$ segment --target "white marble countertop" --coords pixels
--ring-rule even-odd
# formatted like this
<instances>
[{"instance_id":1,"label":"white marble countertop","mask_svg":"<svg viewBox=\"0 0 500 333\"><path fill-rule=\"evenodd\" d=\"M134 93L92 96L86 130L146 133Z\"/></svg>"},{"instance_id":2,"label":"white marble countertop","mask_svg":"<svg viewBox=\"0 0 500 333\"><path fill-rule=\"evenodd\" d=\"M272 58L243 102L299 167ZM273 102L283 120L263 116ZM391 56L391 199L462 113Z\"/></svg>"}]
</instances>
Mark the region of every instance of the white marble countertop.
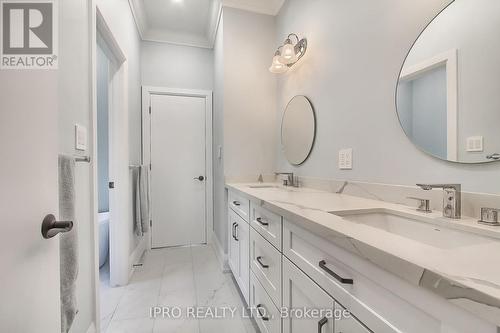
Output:
<instances>
[{"instance_id":1,"label":"white marble countertop","mask_svg":"<svg viewBox=\"0 0 500 333\"><path fill-rule=\"evenodd\" d=\"M305 188L272 187L268 188L253 188L249 186L264 184L246 184L230 183L225 186L246 196L251 200L265 202L265 207L293 222L298 223L330 240L338 239L339 234L353 245L337 244L349 250L415 285L425 288L476 314L480 317L494 323L500 327L500 228L477 224L477 219L464 217L460 221L443 218L440 211L428 214L417 212L414 208L386 202ZM363 224L351 222L332 213L340 213L348 211L360 211L365 212L370 210L396 212L407 217L425 219L440 228L471 232L478 236L475 241L448 247L434 246ZM332 232L336 237L324 236Z\"/></svg>"}]
</instances>

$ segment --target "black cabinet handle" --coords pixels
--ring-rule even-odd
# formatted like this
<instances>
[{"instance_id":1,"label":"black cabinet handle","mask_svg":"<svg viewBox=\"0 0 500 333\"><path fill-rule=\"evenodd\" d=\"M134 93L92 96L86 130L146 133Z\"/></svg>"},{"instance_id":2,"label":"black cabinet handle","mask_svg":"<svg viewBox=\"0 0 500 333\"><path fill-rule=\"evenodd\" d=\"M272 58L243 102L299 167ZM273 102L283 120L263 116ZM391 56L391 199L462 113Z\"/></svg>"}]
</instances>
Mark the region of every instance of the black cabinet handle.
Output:
<instances>
[{"instance_id":1,"label":"black cabinet handle","mask_svg":"<svg viewBox=\"0 0 500 333\"><path fill-rule=\"evenodd\" d=\"M260 265L263 268L269 268L269 265L267 265L263 264L261 260L262 260L262 256L258 256L256 259L256 260Z\"/></svg>"},{"instance_id":2,"label":"black cabinet handle","mask_svg":"<svg viewBox=\"0 0 500 333\"><path fill-rule=\"evenodd\" d=\"M319 262L319 267L322 269L337 280L338 281L343 284L353 284L353 279L350 279L341 277L337 274L331 270L326 266L326 262L327 261L323 260Z\"/></svg>"},{"instance_id":3,"label":"black cabinet handle","mask_svg":"<svg viewBox=\"0 0 500 333\"><path fill-rule=\"evenodd\" d=\"M264 226L268 226L269 224L269 223L262 221L264 220L260 217L259 216L256 220L257 222Z\"/></svg>"},{"instance_id":4,"label":"black cabinet handle","mask_svg":"<svg viewBox=\"0 0 500 333\"><path fill-rule=\"evenodd\" d=\"M328 320L326 317L322 318L318 323L318 333L322 333L322 328L327 324Z\"/></svg>"},{"instance_id":5,"label":"black cabinet handle","mask_svg":"<svg viewBox=\"0 0 500 333\"><path fill-rule=\"evenodd\" d=\"M237 201L233 201L233 205L238 206L242 205L241 204L241 203Z\"/></svg>"},{"instance_id":6,"label":"black cabinet handle","mask_svg":"<svg viewBox=\"0 0 500 333\"><path fill-rule=\"evenodd\" d=\"M234 227L235 233L234 239L237 241L239 241L237 232L239 224L237 223L235 223L235 229Z\"/></svg>"},{"instance_id":7,"label":"black cabinet handle","mask_svg":"<svg viewBox=\"0 0 500 333\"><path fill-rule=\"evenodd\" d=\"M266 317L265 314L267 313L267 309L262 304L258 304L256 307L258 314L263 321L269 321L269 317ZM261 309L265 310L264 311L264 314L261 313Z\"/></svg>"},{"instance_id":8,"label":"black cabinet handle","mask_svg":"<svg viewBox=\"0 0 500 333\"><path fill-rule=\"evenodd\" d=\"M234 240L235 238L235 227L236 223L233 223L232 226L232 236Z\"/></svg>"}]
</instances>

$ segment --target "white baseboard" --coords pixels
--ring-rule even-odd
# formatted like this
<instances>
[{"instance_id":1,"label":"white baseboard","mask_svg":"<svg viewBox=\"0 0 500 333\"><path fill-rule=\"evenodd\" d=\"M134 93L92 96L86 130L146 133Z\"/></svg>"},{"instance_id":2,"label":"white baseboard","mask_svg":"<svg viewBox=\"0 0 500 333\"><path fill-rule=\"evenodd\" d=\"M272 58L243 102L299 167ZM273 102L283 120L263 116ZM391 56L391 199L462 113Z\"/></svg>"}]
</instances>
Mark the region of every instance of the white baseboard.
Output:
<instances>
[{"instance_id":1,"label":"white baseboard","mask_svg":"<svg viewBox=\"0 0 500 333\"><path fill-rule=\"evenodd\" d=\"M139 243L136 248L129 257L129 267L130 265L129 274L129 279L134 272L133 265L139 263L140 259L146 250L147 240L147 236L148 238L149 234L145 234L140 240Z\"/></svg>"},{"instance_id":2,"label":"white baseboard","mask_svg":"<svg viewBox=\"0 0 500 333\"><path fill-rule=\"evenodd\" d=\"M211 244L214 249L215 252L221 268L223 272L231 272L228 262L227 256L223 248L214 232L212 230L211 237Z\"/></svg>"}]
</instances>

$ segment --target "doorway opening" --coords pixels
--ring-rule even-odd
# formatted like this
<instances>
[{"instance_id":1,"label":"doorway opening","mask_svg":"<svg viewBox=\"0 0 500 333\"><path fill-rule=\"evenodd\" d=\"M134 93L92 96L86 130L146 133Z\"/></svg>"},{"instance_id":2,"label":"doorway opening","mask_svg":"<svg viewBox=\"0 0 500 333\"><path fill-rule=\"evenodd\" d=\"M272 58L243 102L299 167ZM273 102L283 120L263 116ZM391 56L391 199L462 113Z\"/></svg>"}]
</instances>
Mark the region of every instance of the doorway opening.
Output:
<instances>
[{"instance_id":1,"label":"doorway opening","mask_svg":"<svg viewBox=\"0 0 500 333\"><path fill-rule=\"evenodd\" d=\"M93 113L94 153L94 194L95 261L96 303L97 326L104 332L114 311L118 305L119 295L125 289L116 287L127 285L131 270L129 259L129 188L129 158L128 151L121 150L121 145L128 140L128 91L127 81L128 73L126 58L122 49L111 31L98 7L95 7L95 25L93 45L93 101L94 109Z\"/></svg>"}]
</instances>

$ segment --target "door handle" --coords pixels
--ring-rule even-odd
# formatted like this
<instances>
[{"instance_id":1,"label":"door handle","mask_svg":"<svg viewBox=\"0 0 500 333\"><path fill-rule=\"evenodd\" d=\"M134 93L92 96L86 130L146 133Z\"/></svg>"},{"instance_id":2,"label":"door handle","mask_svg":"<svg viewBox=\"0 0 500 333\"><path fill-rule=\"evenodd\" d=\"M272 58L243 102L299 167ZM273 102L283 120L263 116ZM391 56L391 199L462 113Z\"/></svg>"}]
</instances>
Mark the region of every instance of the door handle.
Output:
<instances>
[{"instance_id":1,"label":"door handle","mask_svg":"<svg viewBox=\"0 0 500 333\"><path fill-rule=\"evenodd\" d=\"M235 234L235 227L236 223L233 223L232 226L232 235L233 239L235 239L236 241Z\"/></svg>"},{"instance_id":2,"label":"door handle","mask_svg":"<svg viewBox=\"0 0 500 333\"><path fill-rule=\"evenodd\" d=\"M50 214L46 215L42 222L41 231L43 238L48 239L53 237L60 233L68 232L72 230L73 226L73 221L57 221L54 215Z\"/></svg>"},{"instance_id":3,"label":"door handle","mask_svg":"<svg viewBox=\"0 0 500 333\"><path fill-rule=\"evenodd\" d=\"M195 177L194 180L199 180L201 182L205 180L204 176L198 176L200 177Z\"/></svg>"},{"instance_id":4,"label":"door handle","mask_svg":"<svg viewBox=\"0 0 500 333\"><path fill-rule=\"evenodd\" d=\"M321 319L318 323L318 333L322 333L322 329L326 324L328 321L329 320L325 317Z\"/></svg>"},{"instance_id":5,"label":"door handle","mask_svg":"<svg viewBox=\"0 0 500 333\"><path fill-rule=\"evenodd\" d=\"M256 259L256 260L260 265L263 268L267 268L265 269L269 268L269 265L267 265L263 263L262 262L262 256L258 256Z\"/></svg>"},{"instance_id":6,"label":"door handle","mask_svg":"<svg viewBox=\"0 0 500 333\"><path fill-rule=\"evenodd\" d=\"M340 276L331 270L326 266L326 262L327 261L323 260L319 262L319 267L322 269L327 273L333 277L338 281L343 284L353 284L353 279L344 278Z\"/></svg>"}]
</instances>

